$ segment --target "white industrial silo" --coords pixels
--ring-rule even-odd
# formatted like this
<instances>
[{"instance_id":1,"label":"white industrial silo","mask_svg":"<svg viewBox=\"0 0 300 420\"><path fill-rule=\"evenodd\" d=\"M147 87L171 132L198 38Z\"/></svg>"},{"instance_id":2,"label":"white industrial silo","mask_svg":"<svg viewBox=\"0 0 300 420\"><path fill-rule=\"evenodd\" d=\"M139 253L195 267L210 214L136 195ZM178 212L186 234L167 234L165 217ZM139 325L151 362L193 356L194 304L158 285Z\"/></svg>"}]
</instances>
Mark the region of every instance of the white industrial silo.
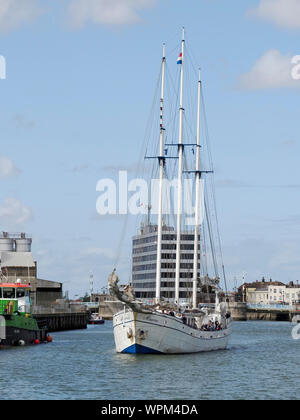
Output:
<instances>
[{"instance_id":1,"label":"white industrial silo","mask_svg":"<svg viewBox=\"0 0 300 420\"><path fill-rule=\"evenodd\" d=\"M31 252L31 248L32 240L31 238L26 238L26 236L25 234L21 234L21 237L15 240L16 248L16 252Z\"/></svg>"},{"instance_id":2,"label":"white industrial silo","mask_svg":"<svg viewBox=\"0 0 300 420\"><path fill-rule=\"evenodd\" d=\"M14 252L15 248L15 242L13 238L9 237L9 234L5 232L4 231L1 235L0 233L0 252Z\"/></svg>"}]
</instances>

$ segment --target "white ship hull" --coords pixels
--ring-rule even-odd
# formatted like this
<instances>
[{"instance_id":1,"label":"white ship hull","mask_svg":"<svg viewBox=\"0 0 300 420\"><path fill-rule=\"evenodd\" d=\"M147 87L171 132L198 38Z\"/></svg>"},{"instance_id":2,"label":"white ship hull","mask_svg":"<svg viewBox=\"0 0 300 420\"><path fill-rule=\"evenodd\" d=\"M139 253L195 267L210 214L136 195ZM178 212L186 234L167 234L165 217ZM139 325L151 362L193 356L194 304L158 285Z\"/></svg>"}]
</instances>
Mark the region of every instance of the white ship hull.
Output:
<instances>
[{"instance_id":1,"label":"white ship hull","mask_svg":"<svg viewBox=\"0 0 300 420\"><path fill-rule=\"evenodd\" d=\"M127 310L115 314L113 319L114 327L114 335L117 353L150 354L178 354L206 352L226 349L231 332L231 321L228 322L228 328L218 331L201 331L184 324L177 318L162 314L147 314L135 312L131 310Z\"/></svg>"}]
</instances>

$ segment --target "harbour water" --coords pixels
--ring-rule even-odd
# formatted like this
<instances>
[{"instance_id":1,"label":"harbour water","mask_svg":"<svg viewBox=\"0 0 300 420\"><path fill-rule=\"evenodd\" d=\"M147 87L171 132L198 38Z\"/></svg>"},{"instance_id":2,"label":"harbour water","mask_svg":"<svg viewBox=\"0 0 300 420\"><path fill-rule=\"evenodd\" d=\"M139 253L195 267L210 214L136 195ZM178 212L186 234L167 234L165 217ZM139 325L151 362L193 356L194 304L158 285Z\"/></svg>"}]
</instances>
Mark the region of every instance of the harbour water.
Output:
<instances>
[{"instance_id":1,"label":"harbour water","mask_svg":"<svg viewBox=\"0 0 300 420\"><path fill-rule=\"evenodd\" d=\"M153 355L119 355L115 352L111 321L102 326L90 326L88 330L72 331L53 334L54 342L49 344L0 351L0 379L1 399L82 399L111 400L126 399L133 400L146 399L300 399L299 383L300 379L300 340L294 340L291 334L293 325L289 323L257 322L234 323L234 332L228 351L179 356Z\"/></svg>"}]
</instances>

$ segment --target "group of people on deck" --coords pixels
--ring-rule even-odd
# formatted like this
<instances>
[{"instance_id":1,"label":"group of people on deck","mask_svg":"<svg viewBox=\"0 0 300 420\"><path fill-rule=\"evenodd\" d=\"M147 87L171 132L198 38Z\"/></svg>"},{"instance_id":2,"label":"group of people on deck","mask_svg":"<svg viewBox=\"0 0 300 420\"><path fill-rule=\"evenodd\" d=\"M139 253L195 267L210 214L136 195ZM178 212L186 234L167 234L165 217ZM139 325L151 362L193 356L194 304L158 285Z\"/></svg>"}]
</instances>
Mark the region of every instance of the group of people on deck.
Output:
<instances>
[{"instance_id":1,"label":"group of people on deck","mask_svg":"<svg viewBox=\"0 0 300 420\"><path fill-rule=\"evenodd\" d=\"M216 321L214 322L210 320L208 324L203 325L201 328L202 331L219 331L223 329L222 323L221 325L218 321Z\"/></svg>"},{"instance_id":2,"label":"group of people on deck","mask_svg":"<svg viewBox=\"0 0 300 420\"><path fill-rule=\"evenodd\" d=\"M184 324L196 329L199 329L199 327L197 327L196 322L194 318L187 318L179 309L179 313L175 313L174 311L165 309L161 311L162 313L182 320L183 324ZM213 322L211 319L207 324L202 325L200 329L201 331L219 331L224 329L223 325L218 321Z\"/></svg>"}]
</instances>

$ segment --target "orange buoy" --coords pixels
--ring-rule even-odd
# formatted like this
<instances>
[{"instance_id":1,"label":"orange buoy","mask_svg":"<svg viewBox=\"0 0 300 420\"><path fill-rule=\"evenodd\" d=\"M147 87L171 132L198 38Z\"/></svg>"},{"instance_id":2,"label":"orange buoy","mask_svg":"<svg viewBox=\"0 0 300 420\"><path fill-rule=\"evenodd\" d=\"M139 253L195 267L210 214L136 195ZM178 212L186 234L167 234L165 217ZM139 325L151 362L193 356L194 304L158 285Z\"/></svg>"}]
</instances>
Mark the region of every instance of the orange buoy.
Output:
<instances>
[{"instance_id":1,"label":"orange buoy","mask_svg":"<svg viewBox=\"0 0 300 420\"><path fill-rule=\"evenodd\" d=\"M35 338L34 343L36 345L40 344L40 342L37 338L36 340Z\"/></svg>"},{"instance_id":2,"label":"orange buoy","mask_svg":"<svg viewBox=\"0 0 300 420\"><path fill-rule=\"evenodd\" d=\"M52 336L48 335L46 340L48 344L49 343L52 343L53 341L53 340Z\"/></svg>"}]
</instances>

